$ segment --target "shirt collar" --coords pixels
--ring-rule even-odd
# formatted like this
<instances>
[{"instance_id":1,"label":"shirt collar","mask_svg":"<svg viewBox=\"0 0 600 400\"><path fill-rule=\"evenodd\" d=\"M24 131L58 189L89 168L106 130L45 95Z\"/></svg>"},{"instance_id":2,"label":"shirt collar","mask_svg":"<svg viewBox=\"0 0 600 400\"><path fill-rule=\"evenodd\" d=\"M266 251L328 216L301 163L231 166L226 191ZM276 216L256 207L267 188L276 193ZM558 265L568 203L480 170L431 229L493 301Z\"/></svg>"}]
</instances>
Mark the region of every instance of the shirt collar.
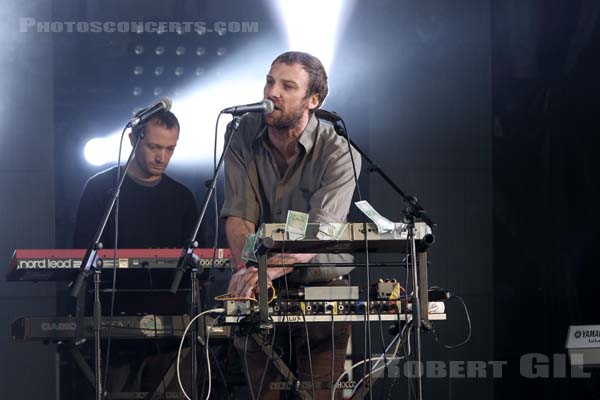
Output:
<instances>
[{"instance_id":1,"label":"shirt collar","mask_svg":"<svg viewBox=\"0 0 600 400\"><path fill-rule=\"evenodd\" d=\"M302 132L298 140L298 142L304 149L306 153L310 152L315 142L318 129L317 128L319 123L313 112L309 118L308 122L305 128ZM259 141L265 142L268 138L268 130L267 126L263 122L262 128L254 140L255 144Z\"/></svg>"}]
</instances>

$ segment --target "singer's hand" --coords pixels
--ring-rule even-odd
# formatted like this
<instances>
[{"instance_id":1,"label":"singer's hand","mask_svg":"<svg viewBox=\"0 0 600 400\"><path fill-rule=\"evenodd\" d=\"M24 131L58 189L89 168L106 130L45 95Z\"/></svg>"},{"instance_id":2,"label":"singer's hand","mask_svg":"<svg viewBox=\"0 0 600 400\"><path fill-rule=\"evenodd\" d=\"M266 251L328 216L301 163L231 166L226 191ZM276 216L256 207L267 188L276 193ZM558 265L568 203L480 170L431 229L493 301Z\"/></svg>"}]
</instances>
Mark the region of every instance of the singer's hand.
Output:
<instances>
[{"instance_id":1,"label":"singer's hand","mask_svg":"<svg viewBox=\"0 0 600 400\"><path fill-rule=\"evenodd\" d=\"M258 293L258 269L255 267L250 267L246 268L242 268L232 275L228 288L228 292L233 294L236 297L252 297L253 293ZM284 268L280 267L269 267L267 270L267 281L268 285L272 284L272 280L282 276L287 273L291 272L294 268L288 267Z\"/></svg>"},{"instance_id":2,"label":"singer's hand","mask_svg":"<svg viewBox=\"0 0 600 400\"><path fill-rule=\"evenodd\" d=\"M245 298L252 297L254 292L258 292L258 269L254 267L247 268L243 268L233 274L228 287L228 292L233 294L236 297L241 297ZM268 270L267 274L268 284L271 284L271 278Z\"/></svg>"}]
</instances>

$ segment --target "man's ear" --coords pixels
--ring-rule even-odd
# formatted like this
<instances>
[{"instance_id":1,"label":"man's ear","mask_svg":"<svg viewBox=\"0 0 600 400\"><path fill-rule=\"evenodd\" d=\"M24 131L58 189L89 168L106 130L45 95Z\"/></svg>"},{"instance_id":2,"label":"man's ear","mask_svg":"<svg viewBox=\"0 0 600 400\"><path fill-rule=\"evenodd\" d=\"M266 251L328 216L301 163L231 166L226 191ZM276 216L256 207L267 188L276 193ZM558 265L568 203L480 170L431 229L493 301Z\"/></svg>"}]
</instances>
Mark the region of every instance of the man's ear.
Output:
<instances>
[{"instance_id":1,"label":"man's ear","mask_svg":"<svg viewBox=\"0 0 600 400\"><path fill-rule=\"evenodd\" d=\"M315 93L309 97L309 109L312 111L316 110L319 104L319 94L317 93Z\"/></svg>"},{"instance_id":2,"label":"man's ear","mask_svg":"<svg viewBox=\"0 0 600 400\"><path fill-rule=\"evenodd\" d=\"M133 147L137 138L135 134L136 133L130 132L129 134L129 138L131 146Z\"/></svg>"}]
</instances>

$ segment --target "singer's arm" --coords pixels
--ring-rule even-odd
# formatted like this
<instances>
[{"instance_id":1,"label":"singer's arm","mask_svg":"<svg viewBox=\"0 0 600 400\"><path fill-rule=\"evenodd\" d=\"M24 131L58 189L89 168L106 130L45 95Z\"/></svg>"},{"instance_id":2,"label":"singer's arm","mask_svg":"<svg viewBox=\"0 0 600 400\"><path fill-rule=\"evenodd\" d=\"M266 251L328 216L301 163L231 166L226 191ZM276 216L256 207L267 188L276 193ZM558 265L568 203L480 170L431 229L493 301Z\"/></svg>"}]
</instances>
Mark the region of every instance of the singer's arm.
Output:
<instances>
[{"instance_id":1,"label":"singer's arm","mask_svg":"<svg viewBox=\"0 0 600 400\"><path fill-rule=\"evenodd\" d=\"M235 265L239 266L243 264L241 256L246 240L247 234L255 232L255 225L251 222L235 216L230 216L226 218L225 227L226 234L229 246Z\"/></svg>"}]
</instances>

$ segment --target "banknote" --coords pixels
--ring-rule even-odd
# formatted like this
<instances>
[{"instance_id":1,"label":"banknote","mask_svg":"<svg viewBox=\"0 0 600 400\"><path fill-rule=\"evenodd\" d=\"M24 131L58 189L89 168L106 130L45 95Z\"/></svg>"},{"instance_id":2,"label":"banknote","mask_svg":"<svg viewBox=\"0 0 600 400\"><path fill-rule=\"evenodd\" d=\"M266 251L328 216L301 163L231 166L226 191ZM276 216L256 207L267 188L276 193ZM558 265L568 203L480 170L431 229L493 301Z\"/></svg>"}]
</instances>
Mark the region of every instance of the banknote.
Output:
<instances>
[{"instance_id":1,"label":"banknote","mask_svg":"<svg viewBox=\"0 0 600 400\"><path fill-rule=\"evenodd\" d=\"M289 240L298 240L303 239L306 233L307 224L308 224L309 215L305 213L289 210L287 216L285 230L288 234Z\"/></svg>"},{"instance_id":2,"label":"banknote","mask_svg":"<svg viewBox=\"0 0 600 400\"><path fill-rule=\"evenodd\" d=\"M395 224L391 221L379 214L366 200L355 202L355 204L371 221L377 225L378 231L379 233L392 232L395 228Z\"/></svg>"},{"instance_id":3,"label":"banknote","mask_svg":"<svg viewBox=\"0 0 600 400\"><path fill-rule=\"evenodd\" d=\"M242 252L241 257L243 260L248 261L258 262L255 252L256 243L257 239L257 235L252 233L248 233L246 237L246 241Z\"/></svg>"},{"instance_id":4,"label":"banknote","mask_svg":"<svg viewBox=\"0 0 600 400\"><path fill-rule=\"evenodd\" d=\"M318 239L323 240L339 240L339 239L349 225L348 223L319 223L319 231L316 235Z\"/></svg>"}]
</instances>

